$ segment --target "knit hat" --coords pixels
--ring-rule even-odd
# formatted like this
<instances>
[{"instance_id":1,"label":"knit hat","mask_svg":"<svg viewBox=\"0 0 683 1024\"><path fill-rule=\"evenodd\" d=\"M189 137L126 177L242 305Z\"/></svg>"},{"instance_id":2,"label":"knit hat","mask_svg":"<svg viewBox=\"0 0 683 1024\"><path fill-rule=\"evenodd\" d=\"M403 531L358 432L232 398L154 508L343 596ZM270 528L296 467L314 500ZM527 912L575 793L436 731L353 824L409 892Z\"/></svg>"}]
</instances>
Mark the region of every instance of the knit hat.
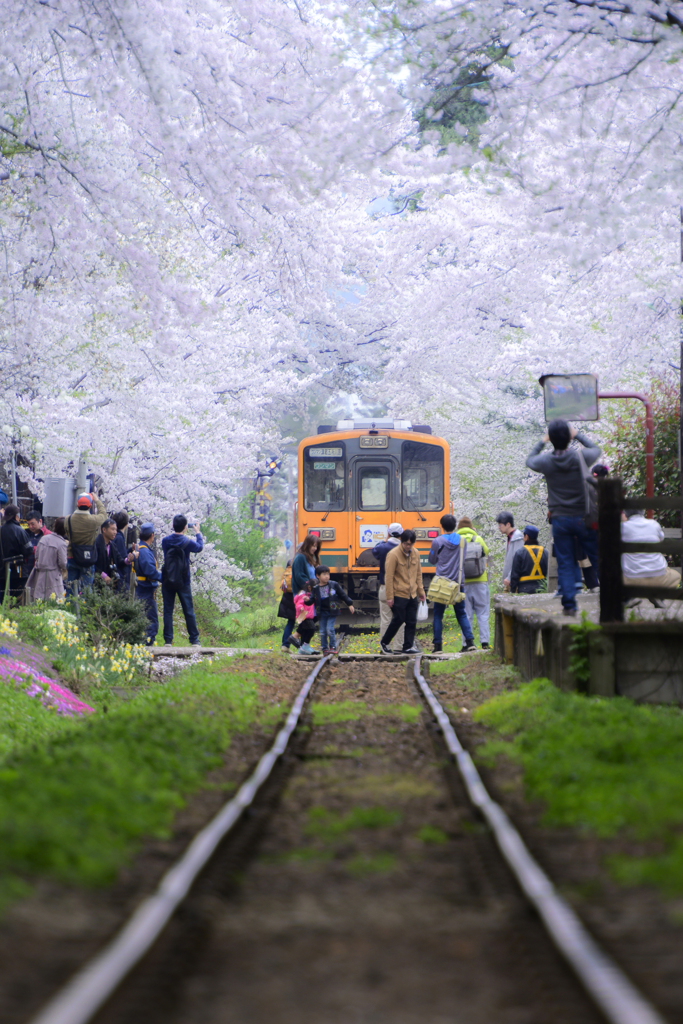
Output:
<instances>
[{"instance_id":1,"label":"knit hat","mask_svg":"<svg viewBox=\"0 0 683 1024\"><path fill-rule=\"evenodd\" d=\"M530 525L525 525L523 529L523 534L527 535L532 543L536 542L538 538L539 529L537 527Z\"/></svg>"},{"instance_id":2,"label":"knit hat","mask_svg":"<svg viewBox=\"0 0 683 1024\"><path fill-rule=\"evenodd\" d=\"M91 508L93 501L91 494L83 492L79 495L76 503L78 508Z\"/></svg>"},{"instance_id":3,"label":"knit hat","mask_svg":"<svg viewBox=\"0 0 683 1024\"><path fill-rule=\"evenodd\" d=\"M457 529L465 528L472 529L473 527L471 519L466 516L460 518L457 524Z\"/></svg>"},{"instance_id":4,"label":"knit hat","mask_svg":"<svg viewBox=\"0 0 683 1024\"><path fill-rule=\"evenodd\" d=\"M389 536L400 536L403 532L403 528L401 524L397 522L389 524L388 531Z\"/></svg>"}]
</instances>

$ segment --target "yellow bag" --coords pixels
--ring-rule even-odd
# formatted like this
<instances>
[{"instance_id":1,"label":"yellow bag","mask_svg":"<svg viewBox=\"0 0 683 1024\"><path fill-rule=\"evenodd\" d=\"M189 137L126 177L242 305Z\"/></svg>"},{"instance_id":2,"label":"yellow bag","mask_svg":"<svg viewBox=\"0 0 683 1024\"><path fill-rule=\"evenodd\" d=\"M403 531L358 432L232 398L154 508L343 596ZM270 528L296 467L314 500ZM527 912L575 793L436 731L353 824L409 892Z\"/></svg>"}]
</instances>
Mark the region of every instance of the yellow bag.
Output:
<instances>
[{"instance_id":1,"label":"yellow bag","mask_svg":"<svg viewBox=\"0 0 683 1024\"><path fill-rule=\"evenodd\" d=\"M428 596L429 601L447 605L458 603L464 599L464 594L460 594L460 585L457 581L453 581L435 574L429 587Z\"/></svg>"},{"instance_id":2,"label":"yellow bag","mask_svg":"<svg viewBox=\"0 0 683 1024\"><path fill-rule=\"evenodd\" d=\"M283 593L292 593L292 570L291 566L286 568L285 568L281 582L280 586Z\"/></svg>"}]
</instances>

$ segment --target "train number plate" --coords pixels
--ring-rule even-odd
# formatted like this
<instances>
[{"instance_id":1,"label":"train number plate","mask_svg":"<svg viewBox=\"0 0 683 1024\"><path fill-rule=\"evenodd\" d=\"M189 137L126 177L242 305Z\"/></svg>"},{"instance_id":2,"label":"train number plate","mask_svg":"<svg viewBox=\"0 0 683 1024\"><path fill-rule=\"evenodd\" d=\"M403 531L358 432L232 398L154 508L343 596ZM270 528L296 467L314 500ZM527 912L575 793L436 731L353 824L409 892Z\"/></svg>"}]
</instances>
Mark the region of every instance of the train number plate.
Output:
<instances>
[{"instance_id":1,"label":"train number plate","mask_svg":"<svg viewBox=\"0 0 683 1024\"><path fill-rule=\"evenodd\" d=\"M309 457L314 458L341 458L343 454L343 451L341 447L315 447L308 450Z\"/></svg>"}]
</instances>

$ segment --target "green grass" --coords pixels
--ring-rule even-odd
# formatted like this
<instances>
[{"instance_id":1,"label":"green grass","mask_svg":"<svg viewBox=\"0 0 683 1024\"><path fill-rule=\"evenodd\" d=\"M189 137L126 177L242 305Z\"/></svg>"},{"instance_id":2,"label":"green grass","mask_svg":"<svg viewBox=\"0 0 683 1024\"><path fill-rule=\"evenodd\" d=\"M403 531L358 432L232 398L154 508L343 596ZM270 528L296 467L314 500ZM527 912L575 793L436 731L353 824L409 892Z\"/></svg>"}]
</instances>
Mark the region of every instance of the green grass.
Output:
<instances>
[{"instance_id":1,"label":"green grass","mask_svg":"<svg viewBox=\"0 0 683 1024\"><path fill-rule=\"evenodd\" d=\"M327 842L332 842L351 831L368 828L373 829L385 827L398 823L401 818L400 813L379 806L368 808L356 807L344 815L340 816L322 807L314 807L309 810L309 820L304 830L306 835Z\"/></svg>"},{"instance_id":2,"label":"green grass","mask_svg":"<svg viewBox=\"0 0 683 1024\"><path fill-rule=\"evenodd\" d=\"M388 851L375 854L359 854L349 859L344 866L348 873L357 879L375 875L390 873L395 869L397 862L396 856Z\"/></svg>"},{"instance_id":3,"label":"green grass","mask_svg":"<svg viewBox=\"0 0 683 1024\"><path fill-rule=\"evenodd\" d=\"M662 848L648 857L615 856L608 864L615 878L627 884L653 883L669 894L683 894L683 775L681 755L683 748L683 715L678 708L635 704L623 698L605 700L557 690L547 679L524 684L517 690L501 694L475 711L473 717L495 729L503 738L488 741L482 753L489 760L502 753L523 766L527 795L545 802L545 823L577 827L603 838L621 834L639 840L652 840Z\"/></svg>"},{"instance_id":4,"label":"green grass","mask_svg":"<svg viewBox=\"0 0 683 1024\"><path fill-rule=\"evenodd\" d=\"M258 712L254 673L222 672L220 665L190 669L161 686L150 688L107 712L76 720L61 720L35 702L23 696L25 719L9 688L0 689L4 709L9 709L0 726L6 753L0 769L0 894L19 884L15 880L47 876L66 882L96 885L109 883L136 850L144 836L167 836L175 813L182 806L187 795L201 787L207 771L219 764L233 734L251 724Z\"/></svg>"},{"instance_id":5,"label":"green grass","mask_svg":"<svg viewBox=\"0 0 683 1024\"><path fill-rule=\"evenodd\" d=\"M418 830L416 837L426 844L431 844L442 845L449 841L446 833L438 827L429 825L425 825Z\"/></svg>"}]
</instances>

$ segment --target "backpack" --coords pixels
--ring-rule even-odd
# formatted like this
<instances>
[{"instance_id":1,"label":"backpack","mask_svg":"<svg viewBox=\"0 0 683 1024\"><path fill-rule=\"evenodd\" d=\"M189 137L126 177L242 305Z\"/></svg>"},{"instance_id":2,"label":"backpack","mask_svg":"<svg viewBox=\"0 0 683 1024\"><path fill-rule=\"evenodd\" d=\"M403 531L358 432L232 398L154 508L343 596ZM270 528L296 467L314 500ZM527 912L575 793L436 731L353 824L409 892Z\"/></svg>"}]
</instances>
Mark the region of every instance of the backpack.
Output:
<instances>
[{"instance_id":1,"label":"backpack","mask_svg":"<svg viewBox=\"0 0 683 1024\"><path fill-rule=\"evenodd\" d=\"M163 584L169 587L177 589L182 587L187 583L188 575L185 553L185 546L171 546L166 552L164 558L164 563L162 569L162 580Z\"/></svg>"},{"instance_id":2,"label":"backpack","mask_svg":"<svg viewBox=\"0 0 683 1024\"><path fill-rule=\"evenodd\" d=\"M71 515L67 520L68 533L71 546L72 558L75 564L81 568L88 568L95 565L96 559L96 550L94 542L90 545L75 544L71 538Z\"/></svg>"},{"instance_id":3,"label":"backpack","mask_svg":"<svg viewBox=\"0 0 683 1024\"><path fill-rule=\"evenodd\" d=\"M480 543L472 542L466 542L464 565L464 575L465 581L475 579L483 574L486 569L486 556Z\"/></svg>"},{"instance_id":4,"label":"backpack","mask_svg":"<svg viewBox=\"0 0 683 1024\"><path fill-rule=\"evenodd\" d=\"M292 593L292 573L291 566L287 566L284 570L280 586L282 593Z\"/></svg>"}]
</instances>

